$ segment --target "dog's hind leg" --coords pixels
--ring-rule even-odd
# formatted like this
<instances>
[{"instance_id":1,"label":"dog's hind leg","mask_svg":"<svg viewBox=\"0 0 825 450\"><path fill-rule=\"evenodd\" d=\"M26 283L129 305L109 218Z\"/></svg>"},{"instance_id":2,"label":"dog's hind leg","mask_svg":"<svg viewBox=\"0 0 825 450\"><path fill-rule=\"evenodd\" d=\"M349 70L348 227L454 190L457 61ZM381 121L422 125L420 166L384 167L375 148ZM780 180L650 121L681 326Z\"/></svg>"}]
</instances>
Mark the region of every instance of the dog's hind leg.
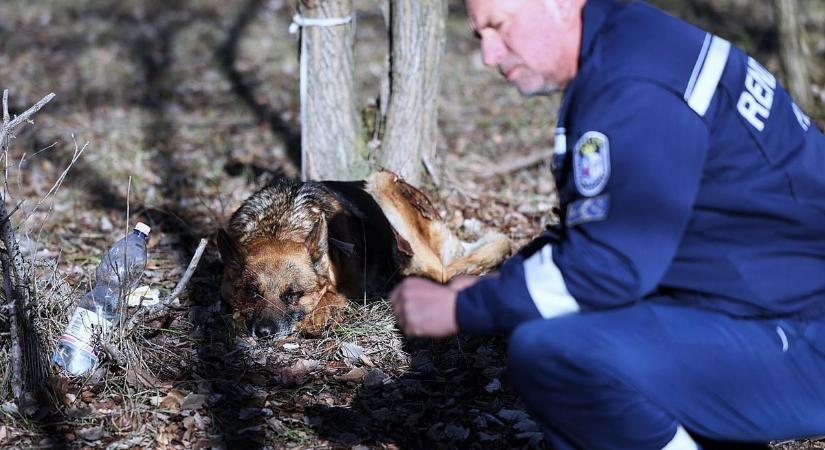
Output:
<instances>
[{"instance_id":1,"label":"dog's hind leg","mask_svg":"<svg viewBox=\"0 0 825 450\"><path fill-rule=\"evenodd\" d=\"M469 243L461 241L463 249L462 254L447 262L446 272L449 278L453 277L460 274L477 275L484 273L495 268L506 258L510 251L510 239L506 236L497 232L489 232L481 238L474 242Z\"/></svg>"},{"instance_id":2,"label":"dog's hind leg","mask_svg":"<svg viewBox=\"0 0 825 450\"><path fill-rule=\"evenodd\" d=\"M383 171L372 175L367 181L367 190L375 199L398 235L405 241L411 252L411 259L408 266L404 270L404 275L415 275L424 276L443 283L460 273L475 274L486 272L501 263L510 251L510 240L500 233L490 233L474 243L464 243L449 229L425 195L389 171Z\"/></svg>"}]
</instances>

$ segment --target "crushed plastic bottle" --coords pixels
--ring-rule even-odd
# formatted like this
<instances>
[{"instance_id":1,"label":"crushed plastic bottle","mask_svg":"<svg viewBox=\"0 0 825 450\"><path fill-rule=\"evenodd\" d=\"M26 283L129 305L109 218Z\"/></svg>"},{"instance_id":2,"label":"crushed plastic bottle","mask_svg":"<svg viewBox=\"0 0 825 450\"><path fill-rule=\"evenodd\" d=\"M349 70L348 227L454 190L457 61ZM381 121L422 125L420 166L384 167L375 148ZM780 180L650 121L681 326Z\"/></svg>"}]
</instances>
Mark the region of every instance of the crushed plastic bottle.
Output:
<instances>
[{"instance_id":1,"label":"crushed plastic bottle","mask_svg":"<svg viewBox=\"0 0 825 450\"><path fill-rule=\"evenodd\" d=\"M53 362L75 376L83 375L89 371L97 364L98 360L94 346L96 336L106 333L120 313L120 301L136 288L145 268L147 259L147 244L150 227L140 221L131 233L114 244L103 258L96 270L96 283L93 289L85 295L74 312L64 333L61 337L52 358Z\"/></svg>"}]
</instances>

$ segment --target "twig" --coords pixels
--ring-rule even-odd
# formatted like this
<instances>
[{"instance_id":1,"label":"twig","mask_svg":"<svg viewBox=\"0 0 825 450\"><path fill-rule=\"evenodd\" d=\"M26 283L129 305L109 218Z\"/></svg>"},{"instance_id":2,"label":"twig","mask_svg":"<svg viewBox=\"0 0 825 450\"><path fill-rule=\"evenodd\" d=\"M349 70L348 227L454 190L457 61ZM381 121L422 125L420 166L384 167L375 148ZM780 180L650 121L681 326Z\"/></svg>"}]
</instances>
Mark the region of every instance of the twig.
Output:
<instances>
[{"instance_id":1,"label":"twig","mask_svg":"<svg viewBox=\"0 0 825 450\"><path fill-rule=\"evenodd\" d=\"M440 179L436 170L429 158L426 155L422 155L422 162L426 171L430 176L436 186L439 187L441 186Z\"/></svg>"},{"instance_id":2,"label":"twig","mask_svg":"<svg viewBox=\"0 0 825 450\"><path fill-rule=\"evenodd\" d=\"M25 202L25 200L20 200L11 211L9 211L5 217L4 215L0 221L0 222L4 222L9 220L14 214Z\"/></svg>"},{"instance_id":3,"label":"twig","mask_svg":"<svg viewBox=\"0 0 825 450\"><path fill-rule=\"evenodd\" d=\"M104 343L103 348L104 352L120 367L126 368L128 364L128 360L125 356L116 346L111 343Z\"/></svg>"},{"instance_id":4,"label":"twig","mask_svg":"<svg viewBox=\"0 0 825 450\"><path fill-rule=\"evenodd\" d=\"M479 176L485 178L493 176L505 174L531 167L546 161L550 161L553 155L553 150L542 149L536 152L520 157L509 159L492 164L493 168L480 174Z\"/></svg>"},{"instance_id":5,"label":"twig","mask_svg":"<svg viewBox=\"0 0 825 450\"><path fill-rule=\"evenodd\" d=\"M71 159L65 168L49 190L37 203L28 214L24 221L27 222L47 199L58 190L59 190L68 174L75 164L80 158L84 151L89 145L88 140L82 147L78 147L76 140L75 143L75 149ZM18 173L23 172L20 169Z\"/></svg>"},{"instance_id":6,"label":"twig","mask_svg":"<svg viewBox=\"0 0 825 450\"><path fill-rule=\"evenodd\" d=\"M140 310L134 314L125 326L124 334L130 334L139 322L148 318L158 317L168 309L173 301L179 297L188 283L196 268L208 242L206 238L202 238L191 260L187 269L171 294L157 304Z\"/></svg>"}]
</instances>

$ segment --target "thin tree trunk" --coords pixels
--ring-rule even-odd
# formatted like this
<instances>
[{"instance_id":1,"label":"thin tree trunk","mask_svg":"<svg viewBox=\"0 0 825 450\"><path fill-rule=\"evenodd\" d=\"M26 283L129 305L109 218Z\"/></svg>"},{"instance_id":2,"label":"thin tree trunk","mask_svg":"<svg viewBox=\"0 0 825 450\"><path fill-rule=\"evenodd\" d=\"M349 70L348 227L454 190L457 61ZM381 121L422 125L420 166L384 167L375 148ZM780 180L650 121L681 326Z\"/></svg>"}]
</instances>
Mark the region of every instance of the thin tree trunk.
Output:
<instances>
[{"instance_id":1,"label":"thin tree trunk","mask_svg":"<svg viewBox=\"0 0 825 450\"><path fill-rule=\"evenodd\" d=\"M380 81L378 102L378 109L373 138L380 140L384 133L385 124L389 107L390 89L391 52L388 47L383 64L383 69ZM391 31L390 0L377 0L383 17L387 36L391 36ZM376 155L371 155L374 159Z\"/></svg>"},{"instance_id":2,"label":"thin tree trunk","mask_svg":"<svg viewBox=\"0 0 825 450\"><path fill-rule=\"evenodd\" d=\"M355 92L353 47L354 23L350 23L333 26L303 26L301 34L301 50L305 71L301 82L306 84L302 94L302 148L304 157L302 173L306 179L363 179L367 171L365 143L360 139L358 121L355 103ZM353 15L352 0L300 0L300 12L305 19L344 18Z\"/></svg>"},{"instance_id":3,"label":"thin tree trunk","mask_svg":"<svg viewBox=\"0 0 825 450\"><path fill-rule=\"evenodd\" d=\"M35 284L32 270L27 270L26 264L20 251L11 218L16 208L9 212L6 207L7 195L0 195L0 238L4 245L2 260L3 279L6 296L6 307L9 313L12 356L12 391L19 408L25 414L30 415L37 411L37 401L45 398L46 380L49 374L48 356L34 326L32 311L35 297ZM8 111L8 91L4 89L2 99L2 124L0 124L0 151L4 156L8 165L8 152L10 143L16 129L30 119L40 109L53 98L55 94L50 94L12 120Z\"/></svg>"},{"instance_id":4,"label":"thin tree trunk","mask_svg":"<svg viewBox=\"0 0 825 450\"><path fill-rule=\"evenodd\" d=\"M382 167L395 171L414 184L420 183L424 161L431 161L435 155L437 139L437 114L441 57L443 53L447 7L447 0L390 0L390 91L378 164Z\"/></svg>"},{"instance_id":5,"label":"thin tree trunk","mask_svg":"<svg viewBox=\"0 0 825 450\"><path fill-rule=\"evenodd\" d=\"M799 22L800 14L798 0L774 0L774 7L778 29L780 47L780 57L788 89L798 105L809 112L813 106L812 95L810 88L810 78L807 63L810 54L805 43L805 36L803 28Z\"/></svg>"}]
</instances>

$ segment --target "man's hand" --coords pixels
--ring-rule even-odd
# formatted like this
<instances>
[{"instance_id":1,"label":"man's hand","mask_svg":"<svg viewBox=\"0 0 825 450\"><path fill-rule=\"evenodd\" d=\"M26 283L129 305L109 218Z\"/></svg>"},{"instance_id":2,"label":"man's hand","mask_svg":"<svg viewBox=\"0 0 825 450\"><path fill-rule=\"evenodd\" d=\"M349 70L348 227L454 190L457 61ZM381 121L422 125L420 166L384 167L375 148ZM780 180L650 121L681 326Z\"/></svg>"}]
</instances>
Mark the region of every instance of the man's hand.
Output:
<instances>
[{"instance_id":1,"label":"man's hand","mask_svg":"<svg viewBox=\"0 0 825 450\"><path fill-rule=\"evenodd\" d=\"M447 283L447 287L451 289L456 292L458 292L475 284L483 278L475 275L459 274L454 277Z\"/></svg>"},{"instance_id":2,"label":"man's hand","mask_svg":"<svg viewBox=\"0 0 825 450\"><path fill-rule=\"evenodd\" d=\"M404 280L394 289L390 296L392 308L404 333L409 336L426 337L445 337L458 333L458 326L456 316L456 310L457 290L422 278L411 277Z\"/></svg>"}]
</instances>

